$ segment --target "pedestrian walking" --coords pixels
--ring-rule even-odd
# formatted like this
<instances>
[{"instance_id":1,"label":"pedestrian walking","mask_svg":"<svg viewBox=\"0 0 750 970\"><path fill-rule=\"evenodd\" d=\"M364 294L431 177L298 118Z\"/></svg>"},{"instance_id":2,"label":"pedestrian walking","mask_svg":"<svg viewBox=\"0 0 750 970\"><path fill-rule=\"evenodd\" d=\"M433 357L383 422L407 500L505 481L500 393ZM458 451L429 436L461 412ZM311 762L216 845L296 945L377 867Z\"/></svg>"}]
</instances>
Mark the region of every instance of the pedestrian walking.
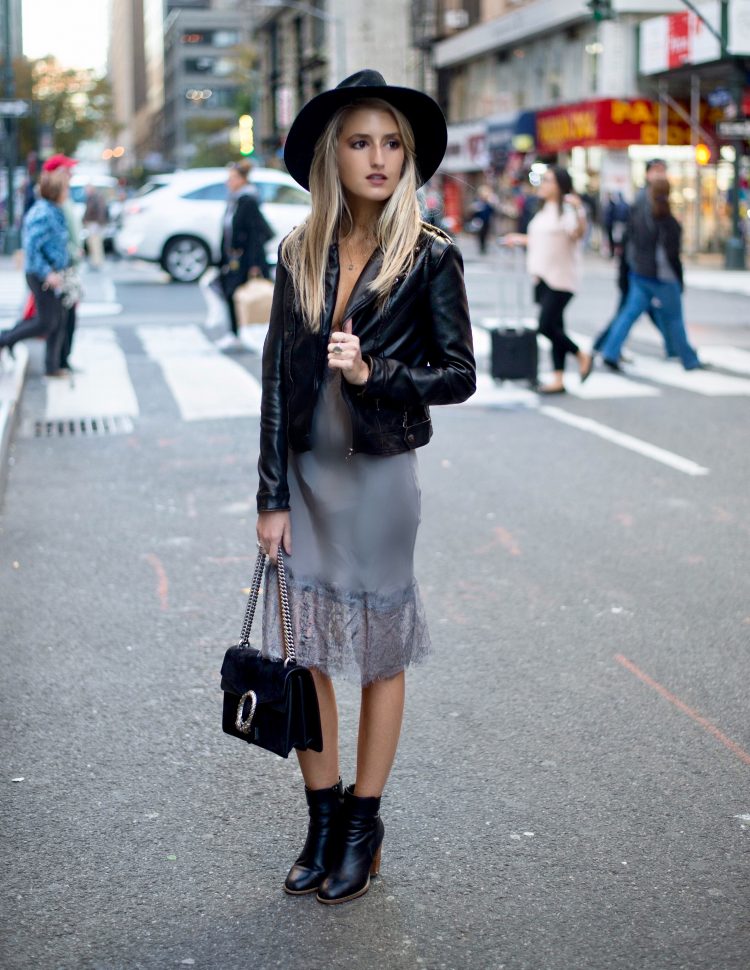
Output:
<instances>
[{"instance_id":1,"label":"pedestrian walking","mask_svg":"<svg viewBox=\"0 0 750 970\"><path fill-rule=\"evenodd\" d=\"M616 193L622 202L618 204L614 218L612 238L615 252L619 255L618 272L618 286L620 297L615 315L609 323L596 337L593 343L594 352L600 352L607 338L613 323L624 307L628 294L630 274L627 239L628 227L631 210L620 193ZM633 204L633 209L644 208L649 210L650 204L648 192L649 185L656 180L667 179L667 165L662 159L654 158L646 163L646 185L640 189ZM669 358L678 356L676 349L673 345L669 333L661 326L659 316L655 313L653 307L649 306L646 311L651 320L660 332L664 343L665 356Z\"/></svg>"},{"instance_id":2,"label":"pedestrian walking","mask_svg":"<svg viewBox=\"0 0 750 970\"><path fill-rule=\"evenodd\" d=\"M86 241L90 267L97 272L104 263L104 251L103 234L108 218L107 205L101 193L91 183L86 186L85 193L85 207L82 221L86 232Z\"/></svg>"},{"instance_id":3,"label":"pedestrian walking","mask_svg":"<svg viewBox=\"0 0 750 970\"><path fill-rule=\"evenodd\" d=\"M72 370L70 358L77 321L77 306L82 294L79 271L83 255L80 220L68 192L61 205L68 232L68 266L64 274L61 297L63 306L63 334L60 347L60 357L57 368L64 371ZM59 171L65 174L68 180L77 161L61 154L56 154L46 160L42 170L48 172Z\"/></svg>"},{"instance_id":4,"label":"pedestrian walking","mask_svg":"<svg viewBox=\"0 0 750 970\"><path fill-rule=\"evenodd\" d=\"M477 189L477 197L472 206L472 216L470 226L477 236L480 254L486 254L487 246L487 241L490 231L495 210L494 195L490 186L483 184Z\"/></svg>"},{"instance_id":5,"label":"pedestrian walking","mask_svg":"<svg viewBox=\"0 0 750 970\"><path fill-rule=\"evenodd\" d=\"M218 346L223 350L240 349L238 321L234 304L234 292L252 276L271 278L264 246L275 234L262 215L255 190L250 181L251 164L246 161L232 163L228 166L227 185L229 195L223 222L220 264L220 286L229 309L231 333L218 341Z\"/></svg>"},{"instance_id":6,"label":"pedestrian walking","mask_svg":"<svg viewBox=\"0 0 750 970\"><path fill-rule=\"evenodd\" d=\"M416 449L428 443L432 433L428 405L461 402L475 391L475 367L460 251L445 234L420 220L416 189L435 173L446 149L447 125L438 104L420 91L388 85L378 72L363 69L305 104L288 133L284 156L289 172L311 195L310 217L287 236L280 249L271 322L264 350L257 531L260 546L275 560L280 545L288 555L289 591L299 660L312 670L320 705L324 750L298 752L309 810L309 828L304 847L283 884L289 894L315 893L322 903L340 903L364 894L379 868L384 826L379 814L381 797L396 753L404 706L405 669L426 657L431 644L412 562L420 511ZM332 675L352 674L362 690L355 783L344 790L340 779L336 697ZM281 655L276 597L265 597L264 650Z\"/></svg>"},{"instance_id":7,"label":"pedestrian walking","mask_svg":"<svg viewBox=\"0 0 750 970\"><path fill-rule=\"evenodd\" d=\"M665 334L686 370L696 369L702 366L695 349L689 343L685 329L682 306L683 270L680 256L682 227L671 213L669 201L670 185L666 178L650 180L647 196L648 204L634 207L629 218L627 238L627 262L629 267L628 294L624 305L614 320L601 347L603 361L611 370L621 371L619 363L622 347L633 325L641 314L651 307L659 329Z\"/></svg>"},{"instance_id":8,"label":"pedestrian walking","mask_svg":"<svg viewBox=\"0 0 750 970\"><path fill-rule=\"evenodd\" d=\"M622 255L624 238L629 211L629 207L621 192L615 191L609 195L604 208L604 226L608 242L609 251L607 255L613 260L618 254Z\"/></svg>"},{"instance_id":9,"label":"pedestrian walking","mask_svg":"<svg viewBox=\"0 0 750 970\"><path fill-rule=\"evenodd\" d=\"M552 382L537 389L540 394L565 394L564 373L566 356L571 353L577 357L581 383L587 380L593 368L593 356L579 348L566 332L564 324L564 311L579 286L581 273L581 240L585 232L586 218L582 203L572 190L572 180L566 169L554 165L545 171L538 188L538 195L543 205L529 223L527 233L512 233L502 238L507 245L522 245L527 247L527 270L535 282L535 299L540 308L539 331L551 341L554 372Z\"/></svg>"},{"instance_id":10,"label":"pedestrian walking","mask_svg":"<svg viewBox=\"0 0 750 970\"><path fill-rule=\"evenodd\" d=\"M35 316L17 323L11 330L0 332L0 350L7 349L12 355L15 344L24 339L42 336L46 337L45 372L48 377L65 376L60 367L62 343L64 338L62 293L63 271L69 264L68 233L62 206L68 194L68 178L65 168L43 172L39 181L40 197L26 214L23 224L23 243L27 284L34 298L36 310Z\"/></svg>"}]
</instances>

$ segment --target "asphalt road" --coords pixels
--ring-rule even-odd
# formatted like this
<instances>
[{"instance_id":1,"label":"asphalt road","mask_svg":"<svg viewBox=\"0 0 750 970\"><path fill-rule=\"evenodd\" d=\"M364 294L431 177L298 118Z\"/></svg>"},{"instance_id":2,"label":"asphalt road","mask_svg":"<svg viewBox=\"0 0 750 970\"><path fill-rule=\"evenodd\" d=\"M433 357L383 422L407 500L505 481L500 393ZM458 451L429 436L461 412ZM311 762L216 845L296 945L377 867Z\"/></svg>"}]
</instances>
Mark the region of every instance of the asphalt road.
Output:
<instances>
[{"instance_id":1,"label":"asphalt road","mask_svg":"<svg viewBox=\"0 0 750 970\"><path fill-rule=\"evenodd\" d=\"M748 396L703 394L654 382L655 397L563 398L558 410L696 462L708 474L691 474L510 397L494 406L436 409L434 441L419 454L424 509L416 564L435 644L431 661L409 673L404 736L383 805L385 827L382 876L363 900L334 909L284 895L280 886L304 836L304 801L298 768L221 734L218 671L224 650L238 634L253 558L257 417L184 421L161 366L146 353L135 328L143 323L198 324L204 316L197 288L163 285L154 274L115 268L120 316L85 320L85 328L114 328L141 408L131 434L17 438L0 524L2 885L0 963L5 970L156 970L173 967L309 970L746 970L750 965L750 779L748 533ZM750 348L748 298L688 293L688 314L704 342ZM614 300L605 265L570 308L574 327L593 334ZM467 274L474 316L492 315L497 282L484 264L470 263ZM358 691L342 683L343 774L352 779ZM32 379L23 402L26 421L45 415L45 389ZM258 359L244 354L237 361L257 376ZM654 345L635 341L634 348L657 360Z\"/></svg>"}]
</instances>

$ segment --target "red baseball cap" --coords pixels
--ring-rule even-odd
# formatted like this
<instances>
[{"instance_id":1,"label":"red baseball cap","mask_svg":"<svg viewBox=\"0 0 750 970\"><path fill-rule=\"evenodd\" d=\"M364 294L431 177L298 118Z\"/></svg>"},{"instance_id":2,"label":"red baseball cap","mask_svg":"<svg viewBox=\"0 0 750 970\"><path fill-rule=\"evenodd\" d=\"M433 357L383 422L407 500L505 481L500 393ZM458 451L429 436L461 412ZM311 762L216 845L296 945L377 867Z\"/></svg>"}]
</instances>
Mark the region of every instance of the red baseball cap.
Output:
<instances>
[{"instance_id":1,"label":"red baseball cap","mask_svg":"<svg viewBox=\"0 0 750 970\"><path fill-rule=\"evenodd\" d=\"M78 161L62 154L55 154L47 159L43 164L42 170L49 172L54 171L61 167L64 167L70 169L77 165Z\"/></svg>"}]
</instances>

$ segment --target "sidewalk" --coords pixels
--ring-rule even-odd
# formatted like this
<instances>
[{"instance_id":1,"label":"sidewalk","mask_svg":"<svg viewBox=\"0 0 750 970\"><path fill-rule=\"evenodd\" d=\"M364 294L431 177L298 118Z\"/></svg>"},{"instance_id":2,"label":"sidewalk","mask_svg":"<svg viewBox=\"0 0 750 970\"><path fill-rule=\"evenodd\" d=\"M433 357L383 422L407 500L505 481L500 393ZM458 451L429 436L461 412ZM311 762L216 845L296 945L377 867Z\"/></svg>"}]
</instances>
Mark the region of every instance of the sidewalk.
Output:
<instances>
[{"instance_id":1,"label":"sidewalk","mask_svg":"<svg viewBox=\"0 0 750 970\"><path fill-rule=\"evenodd\" d=\"M706 257L701 255L694 259L683 257L686 286L699 289L750 296L750 270L728 270L721 268L721 257ZM477 240L473 235L461 234L456 239L468 264L480 262L491 266L495 260L492 250L483 256L479 254ZM589 275L614 275L615 261L587 251L584 255L584 274Z\"/></svg>"},{"instance_id":2,"label":"sidewalk","mask_svg":"<svg viewBox=\"0 0 750 970\"><path fill-rule=\"evenodd\" d=\"M28 350L22 343L16 346L14 361L5 352L0 356L0 501L2 499L8 468L10 446L18 417L20 401L25 383L28 366ZM26 290L25 278L14 256L0 256L0 330L13 325L18 318Z\"/></svg>"}]
</instances>

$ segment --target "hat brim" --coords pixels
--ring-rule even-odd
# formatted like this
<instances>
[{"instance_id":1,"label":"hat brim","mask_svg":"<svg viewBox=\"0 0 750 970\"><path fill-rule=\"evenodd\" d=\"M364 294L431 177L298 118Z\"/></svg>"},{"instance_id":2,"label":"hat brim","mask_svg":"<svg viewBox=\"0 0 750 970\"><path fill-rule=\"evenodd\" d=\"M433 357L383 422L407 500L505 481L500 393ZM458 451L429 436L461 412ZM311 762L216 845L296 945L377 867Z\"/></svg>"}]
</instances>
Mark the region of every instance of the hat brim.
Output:
<instances>
[{"instance_id":1,"label":"hat brim","mask_svg":"<svg viewBox=\"0 0 750 970\"><path fill-rule=\"evenodd\" d=\"M430 96L414 89L385 85L337 88L316 96L302 108L291 126L284 146L284 160L289 173L304 188L309 190L309 177L315 146L328 121L339 108L367 99L383 100L404 114L411 125L414 135L419 184L423 185L434 175L443 159L447 145L447 127L445 118L439 106Z\"/></svg>"}]
</instances>

